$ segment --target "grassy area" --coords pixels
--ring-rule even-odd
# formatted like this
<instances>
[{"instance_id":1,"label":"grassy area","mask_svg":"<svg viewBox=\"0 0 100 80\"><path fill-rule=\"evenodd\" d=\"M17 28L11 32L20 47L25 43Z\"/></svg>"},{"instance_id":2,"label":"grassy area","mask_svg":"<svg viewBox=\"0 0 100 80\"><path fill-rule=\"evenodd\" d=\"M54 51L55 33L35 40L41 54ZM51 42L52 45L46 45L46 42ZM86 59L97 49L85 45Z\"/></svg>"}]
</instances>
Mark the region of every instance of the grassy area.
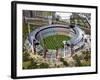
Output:
<instances>
[{"instance_id":1,"label":"grassy area","mask_svg":"<svg viewBox=\"0 0 100 80\"><path fill-rule=\"evenodd\" d=\"M63 48L63 42L62 41L66 40L67 41L71 38L69 36L61 35L52 35L54 36L49 36L45 38L41 41L41 45L48 49L52 49Z\"/></svg>"}]
</instances>

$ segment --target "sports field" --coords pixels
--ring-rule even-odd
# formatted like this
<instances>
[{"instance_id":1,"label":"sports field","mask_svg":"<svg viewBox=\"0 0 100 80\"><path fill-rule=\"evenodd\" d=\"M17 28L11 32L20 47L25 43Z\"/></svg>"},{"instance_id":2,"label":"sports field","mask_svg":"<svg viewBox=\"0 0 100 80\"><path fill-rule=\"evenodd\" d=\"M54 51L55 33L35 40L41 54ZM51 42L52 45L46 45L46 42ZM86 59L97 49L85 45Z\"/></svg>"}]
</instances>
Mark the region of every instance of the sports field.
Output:
<instances>
[{"instance_id":1,"label":"sports field","mask_svg":"<svg viewBox=\"0 0 100 80\"><path fill-rule=\"evenodd\" d=\"M66 41L70 40L70 37L69 36L61 35L51 35L53 36L49 36L45 38L42 40L40 41L42 42L40 42L42 46L48 49L52 49L63 48L64 44L63 45L63 41L67 40Z\"/></svg>"}]
</instances>

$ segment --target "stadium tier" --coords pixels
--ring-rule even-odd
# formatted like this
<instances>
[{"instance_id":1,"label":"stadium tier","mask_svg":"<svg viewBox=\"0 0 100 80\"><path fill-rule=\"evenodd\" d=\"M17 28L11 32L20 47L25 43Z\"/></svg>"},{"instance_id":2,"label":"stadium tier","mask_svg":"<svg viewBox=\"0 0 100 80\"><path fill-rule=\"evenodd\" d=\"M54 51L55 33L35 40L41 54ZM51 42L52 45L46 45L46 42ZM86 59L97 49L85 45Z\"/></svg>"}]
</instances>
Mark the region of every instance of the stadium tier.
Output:
<instances>
[{"instance_id":1,"label":"stadium tier","mask_svg":"<svg viewBox=\"0 0 100 80\"><path fill-rule=\"evenodd\" d=\"M42 47L41 49L43 49L43 47L44 46L40 45L40 41L49 36L56 35L62 35L69 36L72 38L70 40L66 41L66 44L70 46L73 46L75 50L76 49L77 49L84 45L84 32L78 27L80 26L75 25L72 27L71 27L68 25L50 25L46 26L43 26L36 29L30 33L27 40L29 41L29 46L30 44L33 48L34 50L34 46L38 45Z\"/></svg>"}]
</instances>

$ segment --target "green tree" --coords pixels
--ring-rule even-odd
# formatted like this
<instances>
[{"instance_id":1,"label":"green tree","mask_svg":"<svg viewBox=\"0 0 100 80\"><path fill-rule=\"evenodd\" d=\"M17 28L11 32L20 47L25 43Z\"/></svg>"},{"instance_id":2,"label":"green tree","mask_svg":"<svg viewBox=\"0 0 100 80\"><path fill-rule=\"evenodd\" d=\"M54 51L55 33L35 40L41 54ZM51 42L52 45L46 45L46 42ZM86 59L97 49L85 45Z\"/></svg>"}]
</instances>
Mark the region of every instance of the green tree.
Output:
<instances>
[{"instance_id":1,"label":"green tree","mask_svg":"<svg viewBox=\"0 0 100 80\"><path fill-rule=\"evenodd\" d=\"M82 64L78 56L77 55L76 53L73 57L73 59L74 59L76 63L75 66L81 66Z\"/></svg>"},{"instance_id":2,"label":"green tree","mask_svg":"<svg viewBox=\"0 0 100 80\"><path fill-rule=\"evenodd\" d=\"M26 50L23 54L23 61L28 61L29 59L29 53L27 53Z\"/></svg>"},{"instance_id":3,"label":"green tree","mask_svg":"<svg viewBox=\"0 0 100 80\"><path fill-rule=\"evenodd\" d=\"M28 69L34 69L38 67L37 64L34 59L31 59L31 62L29 66L28 65Z\"/></svg>"},{"instance_id":4,"label":"green tree","mask_svg":"<svg viewBox=\"0 0 100 80\"><path fill-rule=\"evenodd\" d=\"M49 64L45 63L42 63L38 66L41 68L49 68Z\"/></svg>"},{"instance_id":5,"label":"green tree","mask_svg":"<svg viewBox=\"0 0 100 80\"><path fill-rule=\"evenodd\" d=\"M63 59L65 58L60 58L60 61L63 62L63 65L68 66L69 66L68 62Z\"/></svg>"}]
</instances>

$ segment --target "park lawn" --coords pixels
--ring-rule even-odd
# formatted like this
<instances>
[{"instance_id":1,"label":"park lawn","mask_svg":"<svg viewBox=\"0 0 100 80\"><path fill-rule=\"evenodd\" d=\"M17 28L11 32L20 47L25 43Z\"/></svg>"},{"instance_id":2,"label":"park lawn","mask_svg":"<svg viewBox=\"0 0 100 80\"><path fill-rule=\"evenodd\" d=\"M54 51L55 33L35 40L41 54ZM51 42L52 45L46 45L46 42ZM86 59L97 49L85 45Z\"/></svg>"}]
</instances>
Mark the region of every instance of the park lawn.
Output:
<instances>
[{"instance_id":1,"label":"park lawn","mask_svg":"<svg viewBox=\"0 0 100 80\"><path fill-rule=\"evenodd\" d=\"M52 49L63 48L64 45L62 41L66 40L65 41L71 40L70 39L70 37L69 36L61 35L51 35L53 36L49 36L45 38L40 42L42 46L48 49Z\"/></svg>"}]
</instances>

